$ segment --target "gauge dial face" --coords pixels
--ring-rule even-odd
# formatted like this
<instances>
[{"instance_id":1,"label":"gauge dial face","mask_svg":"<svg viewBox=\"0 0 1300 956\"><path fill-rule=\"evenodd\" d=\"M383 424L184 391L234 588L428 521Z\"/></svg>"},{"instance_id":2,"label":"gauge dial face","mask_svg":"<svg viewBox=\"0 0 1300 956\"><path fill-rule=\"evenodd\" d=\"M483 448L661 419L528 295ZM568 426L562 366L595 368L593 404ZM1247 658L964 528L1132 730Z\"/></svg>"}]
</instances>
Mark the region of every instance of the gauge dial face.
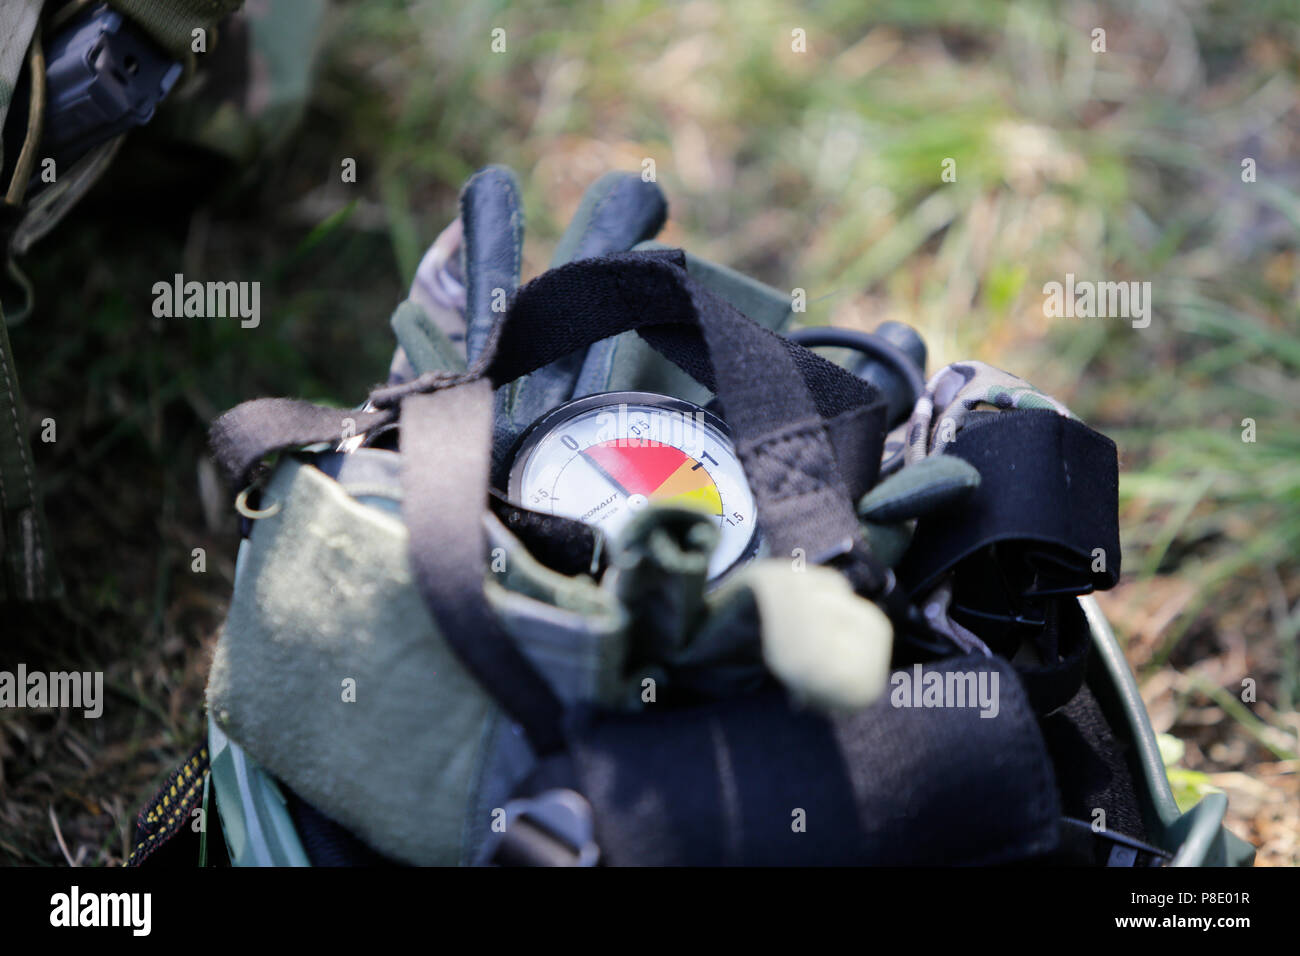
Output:
<instances>
[{"instance_id":1,"label":"gauge dial face","mask_svg":"<svg viewBox=\"0 0 1300 956\"><path fill-rule=\"evenodd\" d=\"M608 537L615 537L638 511L648 507L667 506L699 511L716 520L722 537L709 563L709 577L717 578L750 552L755 533L755 502L722 421L703 409L685 401L647 393L623 393L590 396L570 403L542 418L524 440L512 469L510 496L532 510L570 517L600 528Z\"/></svg>"}]
</instances>

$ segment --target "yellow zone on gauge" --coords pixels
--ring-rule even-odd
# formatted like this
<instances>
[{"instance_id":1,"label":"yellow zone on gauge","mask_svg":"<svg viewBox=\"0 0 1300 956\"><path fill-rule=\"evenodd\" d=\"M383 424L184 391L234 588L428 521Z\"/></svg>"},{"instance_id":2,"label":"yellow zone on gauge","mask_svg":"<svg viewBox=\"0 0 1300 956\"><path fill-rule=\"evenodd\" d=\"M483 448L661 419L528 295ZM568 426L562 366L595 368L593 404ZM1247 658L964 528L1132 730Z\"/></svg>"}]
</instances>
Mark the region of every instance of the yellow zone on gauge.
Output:
<instances>
[{"instance_id":1,"label":"yellow zone on gauge","mask_svg":"<svg viewBox=\"0 0 1300 956\"><path fill-rule=\"evenodd\" d=\"M682 507L718 516L722 515L722 500L716 485L703 464L674 446L647 440L614 439L588 447L585 453L631 494L640 494L656 505Z\"/></svg>"}]
</instances>

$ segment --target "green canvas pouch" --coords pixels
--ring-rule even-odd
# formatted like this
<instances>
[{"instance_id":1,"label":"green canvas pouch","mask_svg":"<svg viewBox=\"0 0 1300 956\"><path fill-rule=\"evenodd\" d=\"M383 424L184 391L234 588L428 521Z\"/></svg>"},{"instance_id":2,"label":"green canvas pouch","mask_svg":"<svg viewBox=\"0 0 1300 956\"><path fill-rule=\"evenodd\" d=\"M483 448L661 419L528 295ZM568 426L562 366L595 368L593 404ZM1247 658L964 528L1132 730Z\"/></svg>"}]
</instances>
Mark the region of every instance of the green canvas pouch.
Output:
<instances>
[{"instance_id":1,"label":"green canvas pouch","mask_svg":"<svg viewBox=\"0 0 1300 956\"><path fill-rule=\"evenodd\" d=\"M406 529L396 514L359 501L334 480L304 461L289 457L278 466L263 495L262 511L241 553L231 607L214 656L207 692L208 708L220 728L302 798L391 858L421 865L460 863L486 835L491 810L528 767L529 751L501 739L509 723L441 637L410 580ZM498 523L491 538L501 550L500 580L489 579L484 586L506 629L565 700L615 705L623 659L624 616L615 599L586 578L568 578L538 565Z\"/></svg>"},{"instance_id":2,"label":"green canvas pouch","mask_svg":"<svg viewBox=\"0 0 1300 956\"><path fill-rule=\"evenodd\" d=\"M240 557L231 607L214 656L208 684L208 709L220 729L301 798L390 858L418 865L457 864L471 860L490 832L492 814L532 766L531 750L441 637L411 581L405 528L396 512L382 506L380 488L350 489L298 457L288 457L275 469ZM687 543L680 551L668 546L666 530L681 523L704 526L699 517L663 511L647 515L637 533L615 544L619 573L601 584L584 575L565 576L543 566L494 518L487 519L491 554L485 592L502 625L565 702L623 711L643 708L646 676L714 696L760 676L759 646L817 627L810 612L795 623L752 613L770 587L786 593L806 576L781 570L782 584L741 574L733 587L703 593L702 540L686 531L671 535ZM657 624L648 620L644 596L677 592L695 610ZM719 687L704 687L688 675L710 672ZM628 657L633 632L640 645L640 661ZM647 626L664 631L657 640L646 642Z\"/></svg>"},{"instance_id":3,"label":"green canvas pouch","mask_svg":"<svg viewBox=\"0 0 1300 956\"><path fill-rule=\"evenodd\" d=\"M277 468L262 501L273 514L256 521L241 561L228 618L215 652L207 693L209 711L221 729L309 803L392 858L415 864L455 863L459 860L462 819L484 736L495 707L439 636L411 581L406 559L406 532L399 519L358 502L320 471L294 459Z\"/></svg>"},{"instance_id":4,"label":"green canvas pouch","mask_svg":"<svg viewBox=\"0 0 1300 956\"><path fill-rule=\"evenodd\" d=\"M564 576L541 565L496 519L489 519L489 536L494 550L488 563L493 575L484 583L488 600L507 633L522 649L531 662L543 673L562 700L617 708L625 699L621 678L627 662L628 613L613 595L603 590L589 576Z\"/></svg>"}]
</instances>

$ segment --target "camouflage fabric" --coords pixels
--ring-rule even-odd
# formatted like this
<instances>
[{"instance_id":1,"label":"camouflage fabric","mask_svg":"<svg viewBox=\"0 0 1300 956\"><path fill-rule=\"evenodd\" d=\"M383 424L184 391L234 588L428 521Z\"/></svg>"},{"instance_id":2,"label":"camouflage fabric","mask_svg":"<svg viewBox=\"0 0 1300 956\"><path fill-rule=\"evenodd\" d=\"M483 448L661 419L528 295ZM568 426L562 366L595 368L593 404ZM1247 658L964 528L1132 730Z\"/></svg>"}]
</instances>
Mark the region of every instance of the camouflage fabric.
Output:
<instances>
[{"instance_id":1,"label":"camouflage fabric","mask_svg":"<svg viewBox=\"0 0 1300 956\"><path fill-rule=\"evenodd\" d=\"M466 291L461 273L461 255L464 225L459 217L444 229L422 258L411 286L410 301L416 308L411 312L413 329L394 318L394 329L399 341L390 370L389 384L399 384L435 369L449 367L448 362L430 349L430 342L437 338L455 353L462 369L466 360Z\"/></svg>"},{"instance_id":2,"label":"camouflage fabric","mask_svg":"<svg viewBox=\"0 0 1300 956\"><path fill-rule=\"evenodd\" d=\"M136 23L175 58L182 61L193 61L192 34L195 29L210 31L226 17L242 6L244 0L108 0L109 5Z\"/></svg>"},{"instance_id":3,"label":"camouflage fabric","mask_svg":"<svg viewBox=\"0 0 1300 956\"><path fill-rule=\"evenodd\" d=\"M931 378L907 421L893 430L887 437L882 458L881 476L892 474L904 466L919 462L929 455L940 454L952 443L973 412L983 409L1006 410L1016 408L1048 409L1070 418L1076 417L1061 403L1018 377L978 361L965 361L946 366Z\"/></svg>"},{"instance_id":4,"label":"camouflage fabric","mask_svg":"<svg viewBox=\"0 0 1300 956\"><path fill-rule=\"evenodd\" d=\"M150 138L187 143L223 157L236 167L246 168L278 150L297 127L309 99L325 7L325 0L256 0L223 22L217 40L197 61L203 75L157 115L150 125Z\"/></svg>"}]
</instances>

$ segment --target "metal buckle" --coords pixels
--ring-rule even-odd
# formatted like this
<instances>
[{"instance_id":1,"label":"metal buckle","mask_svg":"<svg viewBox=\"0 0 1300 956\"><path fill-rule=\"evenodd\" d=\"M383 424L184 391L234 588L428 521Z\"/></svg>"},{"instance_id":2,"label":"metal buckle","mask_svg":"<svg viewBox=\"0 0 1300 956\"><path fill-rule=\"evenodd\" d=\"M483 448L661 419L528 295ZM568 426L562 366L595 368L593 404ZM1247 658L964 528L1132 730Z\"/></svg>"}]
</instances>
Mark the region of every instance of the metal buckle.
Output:
<instances>
[{"instance_id":1,"label":"metal buckle","mask_svg":"<svg viewBox=\"0 0 1300 956\"><path fill-rule=\"evenodd\" d=\"M350 454L363 446L367 436L367 432L361 432L342 439L334 450L338 453ZM360 413L367 413L375 411L377 407L368 399L361 407L355 410Z\"/></svg>"}]
</instances>

